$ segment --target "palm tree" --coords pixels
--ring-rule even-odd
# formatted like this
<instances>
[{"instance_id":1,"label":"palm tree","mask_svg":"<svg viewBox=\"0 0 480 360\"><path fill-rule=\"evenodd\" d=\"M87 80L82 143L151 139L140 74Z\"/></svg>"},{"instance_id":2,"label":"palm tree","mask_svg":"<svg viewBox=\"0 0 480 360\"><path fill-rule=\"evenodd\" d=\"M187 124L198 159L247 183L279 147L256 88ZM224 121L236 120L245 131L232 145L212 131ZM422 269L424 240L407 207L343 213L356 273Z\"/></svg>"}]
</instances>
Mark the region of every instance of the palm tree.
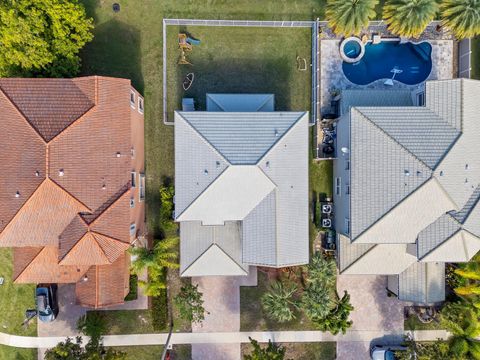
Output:
<instances>
[{"instance_id":1,"label":"palm tree","mask_svg":"<svg viewBox=\"0 0 480 360\"><path fill-rule=\"evenodd\" d=\"M316 252L312 257L309 265L308 266L308 275L307 282L318 282L327 285L327 286L335 284L336 276L336 264L334 258L325 258L320 252Z\"/></svg>"},{"instance_id":2,"label":"palm tree","mask_svg":"<svg viewBox=\"0 0 480 360\"><path fill-rule=\"evenodd\" d=\"M312 321L316 322L320 322L328 316L330 312L335 306L335 302L332 295L332 289L324 284L313 282L308 285L302 297L302 307L305 313Z\"/></svg>"},{"instance_id":3,"label":"palm tree","mask_svg":"<svg viewBox=\"0 0 480 360\"><path fill-rule=\"evenodd\" d=\"M328 315L320 322L316 323L322 331L330 331L333 335L337 335L341 331L344 335L349 327L350 328L353 323L349 318L350 313L354 308L350 303L350 296L345 290L344 296L338 300L334 309L330 311Z\"/></svg>"},{"instance_id":4,"label":"palm tree","mask_svg":"<svg viewBox=\"0 0 480 360\"><path fill-rule=\"evenodd\" d=\"M426 27L434 18L439 9L436 0L387 0L383 10L383 15L388 25L391 32L401 36L410 37L419 37Z\"/></svg>"},{"instance_id":5,"label":"palm tree","mask_svg":"<svg viewBox=\"0 0 480 360\"><path fill-rule=\"evenodd\" d=\"M360 34L363 28L367 27L369 20L375 17L375 7L379 0L327 0L326 11L326 17L330 26L336 34L347 36Z\"/></svg>"},{"instance_id":6,"label":"palm tree","mask_svg":"<svg viewBox=\"0 0 480 360\"><path fill-rule=\"evenodd\" d=\"M281 323L292 320L296 317L292 309L297 307L297 304L293 297L298 288L294 285L290 286L284 286L282 282L278 281L271 283L270 292L264 294L261 298L262 306L268 317Z\"/></svg>"},{"instance_id":7,"label":"palm tree","mask_svg":"<svg viewBox=\"0 0 480 360\"><path fill-rule=\"evenodd\" d=\"M135 258L131 265L131 269L132 273L139 275L147 268L148 274L148 281L143 281L139 280L139 284L144 288L144 293L148 296L157 296L160 294L161 290L166 288L166 284L165 269L170 268L178 268L179 266L177 261L178 257L178 247L179 237L172 237L157 242L153 249L140 248L131 248L130 252Z\"/></svg>"},{"instance_id":8,"label":"palm tree","mask_svg":"<svg viewBox=\"0 0 480 360\"><path fill-rule=\"evenodd\" d=\"M452 358L459 359L471 359L480 360L480 341L475 338L480 337L480 324L478 321L478 316L476 311L469 307L465 307L462 303L453 303L447 305L442 312L444 318L443 323L446 328L452 333L452 337L449 340L450 354Z\"/></svg>"},{"instance_id":9,"label":"palm tree","mask_svg":"<svg viewBox=\"0 0 480 360\"><path fill-rule=\"evenodd\" d=\"M458 39L473 37L480 34L480 0L444 0L441 5L441 13L443 25L450 29L457 38Z\"/></svg>"}]
</instances>

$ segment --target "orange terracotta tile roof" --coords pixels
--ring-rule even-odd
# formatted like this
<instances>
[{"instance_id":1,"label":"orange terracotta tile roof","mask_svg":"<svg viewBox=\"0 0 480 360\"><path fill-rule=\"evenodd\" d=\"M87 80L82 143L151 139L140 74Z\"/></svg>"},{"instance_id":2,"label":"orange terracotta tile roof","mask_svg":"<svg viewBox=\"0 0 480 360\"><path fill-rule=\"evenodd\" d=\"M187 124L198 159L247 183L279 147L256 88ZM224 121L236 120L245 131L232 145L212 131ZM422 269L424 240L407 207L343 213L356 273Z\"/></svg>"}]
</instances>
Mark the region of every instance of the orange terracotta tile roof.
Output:
<instances>
[{"instance_id":1,"label":"orange terracotta tile roof","mask_svg":"<svg viewBox=\"0 0 480 360\"><path fill-rule=\"evenodd\" d=\"M92 266L87 273L86 282L83 277L76 285L76 295L78 303L82 305L95 308L122 303L128 292L128 274L129 262L126 256L122 255L112 265L104 265Z\"/></svg>"},{"instance_id":2,"label":"orange terracotta tile roof","mask_svg":"<svg viewBox=\"0 0 480 360\"><path fill-rule=\"evenodd\" d=\"M138 115L130 107L130 80L99 77L86 77L73 79L0 79L0 106L4 131L0 133L0 151L5 157L0 163L0 169L4 175L0 178L0 246L14 246L14 277L16 282L78 282L87 271L96 270L96 305L124 301L120 294L125 292L126 250L130 245L130 222L132 218L130 203L130 173L132 165L132 120L138 121ZM108 278L111 284L102 284Z\"/></svg>"}]
</instances>

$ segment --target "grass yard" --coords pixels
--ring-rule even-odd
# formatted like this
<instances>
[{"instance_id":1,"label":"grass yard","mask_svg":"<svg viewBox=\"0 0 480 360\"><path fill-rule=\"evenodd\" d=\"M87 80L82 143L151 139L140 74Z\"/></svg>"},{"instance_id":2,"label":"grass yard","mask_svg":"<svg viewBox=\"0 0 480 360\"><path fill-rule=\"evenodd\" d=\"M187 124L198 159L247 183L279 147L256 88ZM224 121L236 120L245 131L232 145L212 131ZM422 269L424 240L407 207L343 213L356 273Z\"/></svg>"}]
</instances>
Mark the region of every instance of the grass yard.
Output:
<instances>
[{"instance_id":1,"label":"grass yard","mask_svg":"<svg viewBox=\"0 0 480 360\"><path fill-rule=\"evenodd\" d=\"M275 109L286 111L305 111L311 108L311 67L304 71L297 71L296 58L299 56L306 59L308 65L311 61L311 28L271 28L241 27L167 26L167 103L168 119L173 122L173 111L181 108L182 97L194 97L197 110L206 110L206 93L273 93L275 97ZM194 65L179 65L178 32L190 34L190 36L201 40L201 44L193 47L193 51L187 53L187 59ZM195 79L189 91L183 91L182 82L186 75L192 71L195 75Z\"/></svg>"},{"instance_id":2,"label":"grass yard","mask_svg":"<svg viewBox=\"0 0 480 360\"><path fill-rule=\"evenodd\" d=\"M157 346L151 345L149 346L134 346L114 347L114 349L127 353L126 360L156 360L160 359L164 347L160 345ZM178 360L191 360L191 345L174 345L173 350L171 353L173 359Z\"/></svg>"},{"instance_id":3,"label":"grass yard","mask_svg":"<svg viewBox=\"0 0 480 360\"><path fill-rule=\"evenodd\" d=\"M405 330L444 330L444 327L442 327L441 322L441 316L442 315L438 314L436 316L436 320L426 324L419 321L417 316L415 315L411 315L406 319L404 321L404 326Z\"/></svg>"},{"instance_id":4,"label":"grass yard","mask_svg":"<svg viewBox=\"0 0 480 360\"><path fill-rule=\"evenodd\" d=\"M2 315L0 321L0 332L18 335L29 336L37 336L37 326L36 319L32 320L27 328L23 327L22 324L25 318L25 310L35 308L35 285L29 284L24 284L18 285L13 283L12 278L12 259L13 253L10 248L0 248L0 276L4 278L4 283L0 287L0 311ZM2 359L2 350L0 350L0 359Z\"/></svg>"},{"instance_id":5,"label":"grass yard","mask_svg":"<svg viewBox=\"0 0 480 360\"><path fill-rule=\"evenodd\" d=\"M277 344L286 348L285 359L306 360L336 360L336 342L320 342L318 343L281 343ZM241 346L243 356L244 354L249 354L252 348L251 344L246 343ZM261 343L262 347L267 346Z\"/></svg>"},{"instance_id":6,"label":"grass yard","mask_svg":"<svg viewBox=\"0 0 480 360\"><path fill-rule=\"evenodd\" d=\"M37 353L37 349L31 349L19 348L2 345L0 345L0 360L37 360L38 356Z\"/></svg>"},{"instance_id":7,"label":"grass yard","mask_svg":"<svg viewBox=\"0 0 480 360\"><path fill-rule=\"evenodd\" d=\"M471 77L474 79L479 79L480 81L480 36L476 36L478 37L472 39L472 55L471 53L472 70Z\"/></svg>"}]
</instances>

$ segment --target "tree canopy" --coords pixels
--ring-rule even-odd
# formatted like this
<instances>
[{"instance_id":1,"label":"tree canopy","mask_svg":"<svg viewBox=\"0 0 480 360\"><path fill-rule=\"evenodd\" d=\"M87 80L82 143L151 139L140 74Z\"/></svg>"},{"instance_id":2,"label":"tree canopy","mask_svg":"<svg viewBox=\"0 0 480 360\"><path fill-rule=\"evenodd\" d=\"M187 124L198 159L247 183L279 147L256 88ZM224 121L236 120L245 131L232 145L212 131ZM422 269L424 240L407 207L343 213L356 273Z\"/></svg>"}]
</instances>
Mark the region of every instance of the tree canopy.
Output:
<instances>
[{"instance_id":1,"label":"tree canopy","mask_svg":"<svg viewBox=\"0 0 480 360\"><path fill-rule=\"evenodd\" d=\"M408 37L416 37L420 36L427 26L434 18L438 10L438 4L436 0L387 0L384 6L383 13L385 19L391 32L398 35Z\"/></svg>"},{"instance_id":2,"label":"tree canopy","mask_svg":"<svg viewBox=\"0 0 480 360\"><path fill-rule=\"evenodd\" d=\"M442 24L450 29L457 38L461 39L480 35L480 0L443 0L441 6Z\"/></svg>"},{"instance_id":3,"label":"tree canopy","mask_svg":"<svg viewBox=\"0 0 480 360\"><path fill-rule=\"evenodd\" d=\"M87 17L84 7L75 0L1 0L0 5L0 65L0 76L34 76L57 77L73 77L80 71L80 63L79 52L85 44L92 40L93 19Z\"/></svg>"},{"instance_id":4,"label":"tree canopy","mask_svg":"<svg viewBox=\"0 0 480 360\"><path fill-rule=\"evenodd\" d=\"M375 7L378 3L378 0L327 0L326 11L326 18L330 26L336 34L348 36L351 35L359 35L363 28L367 27L370 20L376 16Z\"/></svg>"}]
</instances>

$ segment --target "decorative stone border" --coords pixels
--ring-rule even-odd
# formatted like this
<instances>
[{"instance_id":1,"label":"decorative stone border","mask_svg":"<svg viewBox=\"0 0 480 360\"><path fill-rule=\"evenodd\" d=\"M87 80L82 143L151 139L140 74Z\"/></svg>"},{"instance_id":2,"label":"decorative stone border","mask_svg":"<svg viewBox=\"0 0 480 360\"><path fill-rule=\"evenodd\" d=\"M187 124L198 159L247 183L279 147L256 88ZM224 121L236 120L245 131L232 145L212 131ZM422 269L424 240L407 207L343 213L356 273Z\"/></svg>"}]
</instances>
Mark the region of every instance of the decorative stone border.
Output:
<instances>
[{"instance_id":1,"label":"decorative stone border","mask_svg":"<svg viewBox=\"0 0 480 360\"><path fill-rule=\"evenodd\" d=\"M364 56L365 52L365 44L358 38L353 36L345 39L341 42L339 52L340 50L340 55L343 61L347 62L348 63L353 63L357 62ZM345 53L344 49L346 44L353 41L357 43L360 47L360 53L357 57L353 58L348 57Z\"/></svg>"}]
</instances>

